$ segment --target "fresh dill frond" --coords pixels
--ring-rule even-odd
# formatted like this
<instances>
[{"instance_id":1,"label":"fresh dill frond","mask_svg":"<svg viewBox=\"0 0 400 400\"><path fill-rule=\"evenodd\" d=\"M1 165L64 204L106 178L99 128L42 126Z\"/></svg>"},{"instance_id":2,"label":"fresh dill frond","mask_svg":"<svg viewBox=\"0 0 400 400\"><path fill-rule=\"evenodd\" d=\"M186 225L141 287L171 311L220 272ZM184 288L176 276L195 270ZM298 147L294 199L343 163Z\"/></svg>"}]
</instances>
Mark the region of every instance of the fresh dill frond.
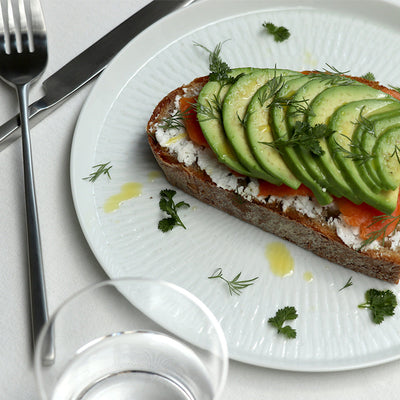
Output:
<instances>
[{"instance_id":1,"label":"fresh dill frond","mask_svg":"<svg viewBox=\"0 0 400 400\"><path fill-rule=\"evenodd\" d=\"M338 152L342 153L344 158L347 158L353 160L353 162L362 164L367 162L373 159L375 156L367 152L361 145L354 143L352 139L342 133L341 135L350 142L349 149L347 149L337 142L336 138L335 141L336 147L333 151L334 154Z\"/></svg>"},{"instance_id":2,"label":"fresh dill frond","mask_svg":"<svg viewBox=\"0 0 400 400\"><path fill-rule=\"evenodd\" d=\"M400 165L400 149L398 145L395 145L395 147L394 151L391 155L390 157L393 157L395 155L397 159L397 160L399 163Z\"/></svg>"},{"instance_id":3,"label":"fresh dill frond","mask_svg":"<svg viewBox=\"0 0 400 400\"><path fill-rule=\"evenodd\" d=\"M353 277L350 277L343 287L339 289L339 292L353 285L352 278Z\"/></svg>"},{"instance_id":4,"label":"fresh dill frond","mask_svg":"<svg viewBox=\"0 0 400 400\"><path fill-rule=\"evenodd\" d=\"M400 93L400 87L396 86L389 85L389 89L390 87L391 89L396 91Z\"/></svg>"},{"instance_id":5,"label":"fresh dill frond","mask_svg":"<svg viewBox=\"0 0 400 400\"><path fill-rule=\"evenodd\" d=\"M351 71L340 71L334 67L326 64L330 70L326 69L322 71L315 70L309 75L314 78L319 79L327 85L336 86L346 86L350 85L355 84L355 81L349 77L345 76Z\"/></svg>"},{"instance_id":6,"label":"fresh dill frond","mask_svg":"<svg viewBox=\"0 0 400 400\"><path fill-rule=\"evenodd\" d=\"M375 126L374 122L370 120L363 116L363 112L365 107L362 107L358 118L357 121L353 122L353 124L358 126L364 130L366 132L375 137L376 136L375 131Z\"/></svg>"},{"instance_id":7,"label":"fresh dill frond","mask_svg":"<svg viewBox=\"0 0 400 400\"><path fill-rule=\"evenodd\" d=\"M208 121L213 119L221 121L222 119L221 114L222 116L222 101L216 93L211 100L207 100L205 104L197 103L195 108L200 122Z\"/></svg>"},{"instance_id":8,"label":"fresh dill frond","mask_svg":"<svg viewBox=\"0 0 400 400\"><path fill-rule=\"evenodd\" d=\"M286 114L289 116L293 116L300 115L308 117L309 116L315 116L315 114L312 108L311 104L309 104L308 99L304 99L295 100L297 99L292 99L288 100L287 105L293 107L293 110L290 111Z\"/></svg>"},{"instance_id":9,"label":"fresh dill frond","mask_svg":"<svg viewBox=\"0 0 400 400\"><path fill-rule=\"evenodd\" d=\"M375 225L383 222L384 223L381 227L374 231L372 231L362 243L358 250L358 251L372 243L376 240L380 240L383 247L388 235L388 229L394 226L391 230L389 234L397 229L400 223L400 215L395 216L391 215L383 214L385 215L381 215L373 217L373 222L367 227L369 228Z\"/></svg>"},{"instance_id":10,"label":"fresh dill frond","mask_svg":"<svg viewBox=\"0 0 400 400\"><path fill-rule=\"evenodd\" d=\"M284 84L284 80L282 75L276 76L276 73L275 76L266 83L258 93L258 99L261 106L263 106L266 104L268 100L273 99L282 88Z\"/></svg>"},{"instance_id":11,"label":"fresh dill frond","mask_svg":"<svg viewBox=\"0 0 400 400\"><path fill-rule=\"evenodd\" d=\"M282 26L277 26L271 22L264 22L262 25L268 33L269 34L273 36L275 41L278 42L282 42L286 40L290 37L290 33L288 29L286 27Z\"/></svg>"},{"instance_id":12,"label":"fresh dill frond","mask_svg":"<svg viewBox=\"0 0 400 400\"><path fill-rule=\"evenodd\" d=\"M230 295L237 294L235 295L240 295L242 290L254 284L255 280L259 279L258 278L258 277L246 280L240 280L241 274L242 273L239 273L231 280L226 279L223 275L223 273L222 268L218 268L212 275L207 278L210 279L220 279L224 281L228 286L229 291Z\"/></svg>"},{"instance_id":13,"label":"fresh dill frond","mask_svg":"<svg viewBox=\"0 0 400 400\"><path fill-rule=\"evenodd\" d=\"M367 73L361 76L361 78L371 81L375 81L376 79L375 80L375 75L371 72L367 72Z\"/></svg>"},{"instance_id":14,"label":"fresh dill frond","mask_svg":"<svg viewBox=\"0 0 400 400\"><path fill-rule=\"evenodd\" d=\"M311 152L312 155L316 156L320 156L324 154L324 150L320 147L320 139L330 137L334 131L324 124L319 124L312 126L307 122L303 121L296 121L292 134L290 138L285 137L279 138L271 142L260 142L266 145L276 148L279 151L288 146L290 147L299 146Z\"/></svg>"},{"instance_id":15,"label":"fresh dill frond","mask_svg":"<svg viewBox=\"0 0 400 400\"><path fill-rule=\"evenodd\" d=\"M109 162L100 164L98 164L92 167L92 168L97 170L93 172L88 176L81 179L86 180L90 182L94 182L102 175L107 175L110 180L111 178L110 174L109 172L112 167L110 164L110 160Z\"/></svg>"},{"instance_id":16,"label":"fresh dill frond","mask_svg":"<svg viewBox=\"0 0 400 400\"><path fill-rule=\"evenodd\" d=\"M160 127L161 128L165 130L174 129L184 128L184 122L191 109L192 108L189 108L184 111L179 110L181 109L176 110L168 117L166 117L161 120Z\"/></svg>"},{"instance_id":17,"label":"fresh dill frond","mask_svg":"<svg viewBox=\"0 0 400 400\"><path fill-rule=\"evenodd\" d=\"M226 62L222 60L221 56L222 44L221 42L217 44L213 51L209 50L208 48L201 44L195 42L194 44L199 47L203 49L209 53L209 68L210 72L209 77L209 81L214 81L219 82L224 85L233 83L239 78L230 76L232 70Z\"/></svg>"},{"instance_id":18,"label":"fresh dill frond","mask_svg":"<svg viewBox=\"0 0 400 400\"><path fill-rule=\"evenodd\" d=\"M283 107L287 107L292 106L293 110L287 113L288 116L298 115L309 116L314 116L315 114L311 106L308 102L308 99L295 99L292 97L284 97L276 96L271 102L268 107L278 106Z\"/></svg>"}]
</instances>

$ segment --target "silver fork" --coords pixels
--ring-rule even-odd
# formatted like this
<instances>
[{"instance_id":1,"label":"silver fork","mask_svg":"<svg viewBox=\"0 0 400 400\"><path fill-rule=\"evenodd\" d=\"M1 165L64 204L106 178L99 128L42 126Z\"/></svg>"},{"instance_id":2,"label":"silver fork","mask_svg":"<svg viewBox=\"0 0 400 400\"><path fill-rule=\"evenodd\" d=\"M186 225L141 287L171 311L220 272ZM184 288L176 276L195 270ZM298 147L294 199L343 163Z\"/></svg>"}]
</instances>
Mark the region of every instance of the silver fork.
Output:
<instances>
[{"instance_id":1,"label":"silver fork","mask_svg":"<svg viewBox=\"0 0 400 400\"><path fill-rule=\"evenodd\" d=\"M47 36L41 6L39 0L10 0L1 0L0 15L0 77L7 83L16 89L20 111L25 194L26 215L28 246L29 275L32 331L32 339L34 346L41 328L48 318L44 279L41 244L34 181L31 145L28 117L28 96L30 84L41 75L47 65ZM52 338L43 359L49 363L55 358Z\"/></svg>"}]
</instances>

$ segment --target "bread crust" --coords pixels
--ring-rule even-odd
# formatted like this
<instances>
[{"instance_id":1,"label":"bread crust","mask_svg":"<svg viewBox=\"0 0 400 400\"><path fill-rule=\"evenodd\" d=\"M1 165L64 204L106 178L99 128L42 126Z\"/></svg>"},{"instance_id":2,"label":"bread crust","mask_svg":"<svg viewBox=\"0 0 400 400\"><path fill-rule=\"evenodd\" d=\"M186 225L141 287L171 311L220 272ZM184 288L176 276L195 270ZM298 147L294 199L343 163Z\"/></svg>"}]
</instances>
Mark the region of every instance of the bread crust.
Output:
<instances>
[{"instance_id":1,"label":"bread crust","mask_svg":"<svg viewBox=\"0 0 400 400\"><path fill-rule=\"evenodd\" d=\"M195 165L187 166L179 162L167 149L160 146L155 137L155 132L158 124L175 110L175 99L179 96L192 96L198 93L208 80L208 76L195 79L189 84L176 89L163 98L154 110L147 126L148 142L155 158L170 184L177 187L203 202L268 232L287 240L323 258L365 275L392 283L398 283L400 276L400 255L386 246L378 250L370 249L361 252L354 250L346 245L337 234L335 228L327 222L328 216L311 218L299 212L293 207L283 209L279 201L262 202L256 199L248 200L234 192L220 188L213 182L207 174Z\"/></svg>"}]
</instances>

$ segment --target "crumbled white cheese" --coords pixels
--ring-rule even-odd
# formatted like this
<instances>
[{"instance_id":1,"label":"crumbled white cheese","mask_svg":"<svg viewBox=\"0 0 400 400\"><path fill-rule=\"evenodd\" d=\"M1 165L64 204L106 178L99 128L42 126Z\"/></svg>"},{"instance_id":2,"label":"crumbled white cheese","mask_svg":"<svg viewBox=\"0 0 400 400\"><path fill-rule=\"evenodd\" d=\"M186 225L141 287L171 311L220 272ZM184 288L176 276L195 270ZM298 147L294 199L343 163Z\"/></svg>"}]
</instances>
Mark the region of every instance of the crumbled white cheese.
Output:
<instances>
[{"instance_id":1,"label":"crumbled white cheese","mask_svg":"<svg viewBox=\"0 0 400 400\"><path fill-rule=\"evenodd\" d=\"M400 231L397 231L393 233L389 238L391 245L391 249L394 250L398 249L400 245Z\"/></svg>"},{"instance_id":2,"label":"crumbled white cheese","mask_svg":"<svg viewBox=\"0 0 400 400\"><path fill-rule=\"evenodd\" d=\"M330 220L330 221L336 229L337 234L346 245L352 249L357 250L361 248L361 247L365 250L371 249L376 250L380 248L380 243L376 240L366 246L363 246L363 239L359 236L360 228L349 225L339 217L340 218L335 218Z\"/></svg>"},{"instance_id":3,"label":"crumbled white cheese","mask_svg":"<svg viewBox=\"0 0 400 400\"><path fill-rule=\"evenodd\" d=\"M289 208L295 208L298 212L311 218L315 218L321 215L324 210L322 206L312 199L307 196L286 196L282 198L275 196L270 196L269 202L274 202L278 201L281 203L282 209L285 212Z\"/></svg>"}]
</instances>

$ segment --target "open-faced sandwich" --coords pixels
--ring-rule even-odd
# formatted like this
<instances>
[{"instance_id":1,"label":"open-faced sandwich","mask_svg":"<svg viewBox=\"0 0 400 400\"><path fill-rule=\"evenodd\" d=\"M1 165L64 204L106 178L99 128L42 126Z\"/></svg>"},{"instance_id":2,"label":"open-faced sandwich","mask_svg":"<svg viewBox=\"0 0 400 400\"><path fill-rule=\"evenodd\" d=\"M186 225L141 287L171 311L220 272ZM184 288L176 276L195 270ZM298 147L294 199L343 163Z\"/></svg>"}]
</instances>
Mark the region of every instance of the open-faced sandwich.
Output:
<instances>
[{"instance_id":1,"label":"open-faced sandwich","mask_svg":"<svg viewBox=\"0 0 400 400\"><path fill-rule=\"evenodd\" d=\"M400 276L400 208L398 204L400 180L400 93L365 78L352 77L333 68L322 71L297 71L273 68L245 68L231 69L219 59L220 46L210 53L210 75L198 78L168 94L156 107L147 125L148 140L154 155L169 182L204 202L313 252L322 257L358 272L397 284Z\"/></svg>"}]
</instances>

